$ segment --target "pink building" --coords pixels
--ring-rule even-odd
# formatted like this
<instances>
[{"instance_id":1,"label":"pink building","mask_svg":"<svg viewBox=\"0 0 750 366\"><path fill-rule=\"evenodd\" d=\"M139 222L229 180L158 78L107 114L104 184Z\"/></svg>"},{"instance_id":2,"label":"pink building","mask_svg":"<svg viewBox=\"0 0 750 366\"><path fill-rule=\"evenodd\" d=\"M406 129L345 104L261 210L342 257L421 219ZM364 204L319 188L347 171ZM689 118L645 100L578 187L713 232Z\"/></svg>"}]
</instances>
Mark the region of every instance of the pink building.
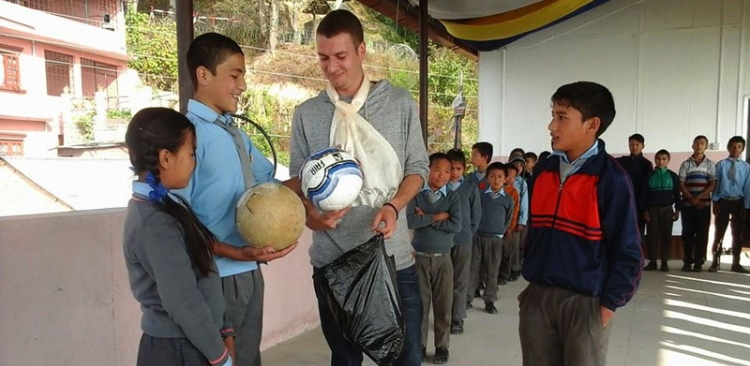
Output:
<instances>
[{"instance_id":1,"label":"pink building","mask_svg":"<svg viewBox=\"0 0 750 366\"><path fill-rule=\"evenodd\" d=\"M125 46L125 28L123 2L119 0L81 0L61 1L39 0L0 0L0 155L53 156L57 154L53 148L66 143L63 121L70 121L71 98L83 110L98 90L105 94L109 108L117 108L119 95L124 94L119 79L126 69L128 57ZM66 98L60 97L67 90Z\"/></svg>"}]
</instances>

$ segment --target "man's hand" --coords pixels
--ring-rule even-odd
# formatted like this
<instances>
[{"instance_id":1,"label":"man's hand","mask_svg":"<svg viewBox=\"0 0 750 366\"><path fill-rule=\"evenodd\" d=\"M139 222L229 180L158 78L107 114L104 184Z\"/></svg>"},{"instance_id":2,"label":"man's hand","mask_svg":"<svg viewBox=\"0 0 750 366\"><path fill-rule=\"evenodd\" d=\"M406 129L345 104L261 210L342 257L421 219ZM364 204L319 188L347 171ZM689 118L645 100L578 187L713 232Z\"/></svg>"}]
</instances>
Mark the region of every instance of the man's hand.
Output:
<instances>
[{"instance_id":1,"label":"man's hand","mask_svg":"<svg viewBox=\"0 0 750 366\"><path fill-rule=\"evenodd\" d=\"M346 213L352 208L348 207L341 210L322 212L311 206L307 211L308 214L306 224L307 227L314 231L335 229L337 225Z\"/></svg>"},{"instance_id":2,"label":"man's hand","mask_svg":"<svg viewBox=\"0 0 750 366\"><path fill-rule=\"evenodd\" d=\"M384 206L380 208L376 214L372 224L372 230L377 232L383 234L385 239L389 239L395 231L397 222L397 216L396 211L393 207L388 205L384 205Z\"/></svg>"},{"instance_id":3,"label":"man's hand","mask_svg":"<svg viewBox=\"0 0 750 366\"><path fill-rule=\"evenodd\" d=\"M600 311L602 328L606 328L608 325L614 313L613 311L603 306L600 306Z\"/></svg>"},{"instance_id":4,"label":"man's hand","mask_svg":"<svg viewBox=\"0 0 750 366\"><path fill-rule=\"evenodd\" d=\"M715 203L712 207L712 211L714 215L718 216L720 213L721 212L718 204L719 203Z\"/></svg>"},{"instance_id":5,"label":"man's hand","mask_svg":"<svg viewBox=\"0 0 750 366\"><path fill-rule=\"evenodd\" d=\"M650 212L644 212L643 215L644 220L647 224L648 223L651 221L651 217L649 213Z\"/></svg>"},{"instance_id":6,"label":"man's hand","mask_svg":"<svg viewBox=\"0 0 750 366\"><path fill-rule=\"evenodd\" d=\"M420 207L415 207L414 210L414 214L418 216L423 216L425 215L424 211L419 208Z\"/></svg>"},{"instance_id":7,"label":"man's hand","mask_svg":"<svg viewBox=\"0 0 750 366\"><path fill-rule=\"evenodd\" d=\"M695 203L694 206L699 209L704 209L706 207L706 203L700 199L698 198Z\"/></svg>"},{"instance_id":8,"label":"man's hand","mask_svg":"<svg viewBox=\"0 0 750 366\"><path fill-rule=\"evenodd\" d=\"M298 242L295 243L279 251L273 250L275 249L271 247L257 248L251 246L247 246L240 248L241 254L245 261L269 262L276 259L281 258L285 256L292 251L298 246Z\"/></svg>"},{"instance_id":9,"label":"man's hand","mask_svg":"<svg viewBox=\"0 0 750 366\"><path fill-rule=\"evenodd\" d=\"M449 219L450 216L449 213L445 212L439 212L441 213L434 214L433 217L433 222L437 222L442 221Z\"/></svg>"},{"instance_id":10,"label":"man's hand","mask_svg":"<svg viewBox=\"0 0 750 366\"><path fill-rule=\"evenodd\" d=\"M517 225L514 230L516 232L521 232L525 227L525 225Z\"/></svg>"}]
</instances>

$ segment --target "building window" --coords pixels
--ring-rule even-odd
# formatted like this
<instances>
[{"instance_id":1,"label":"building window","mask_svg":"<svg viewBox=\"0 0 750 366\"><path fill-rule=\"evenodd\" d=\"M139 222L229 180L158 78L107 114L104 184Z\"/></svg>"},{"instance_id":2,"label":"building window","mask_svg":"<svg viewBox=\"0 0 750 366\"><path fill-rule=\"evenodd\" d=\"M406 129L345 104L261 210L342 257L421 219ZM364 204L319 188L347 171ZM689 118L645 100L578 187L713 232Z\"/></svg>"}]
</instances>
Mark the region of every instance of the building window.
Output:
<instances>
[{"instance_id":1,"label":"building window","mask_svg":"<svg viewBox=\"0 0 750 366\"><path fill-rule=\"evenodd\" d=\"M21 90L20 75L19 54L2 50L0 50L0 89L20 91Z\"/></svg>"},{"instance_id":2,"label":"building window","mask_svg":"<svg viewBox=\"0 0 750 366\"><path fill-rule=\"evenodd\" d=\"M47 50L45 50L46 81L47 83L47 94L51 96L60 96L67 86L72 93L74 87L73 80L73 56Z\"/></svg>"},{"instance_id":3,"label":"building window","mask_svg":"<svg viewBox=\"0 0 750 366\"><path fill-rule=\"evenodd\" d=\"M0 156L23 156L23 141L16 140L12 140L0 139Z\"/></svg>"},{"instance_id":4,"label":"building window","mask_svg":"<svg viewBox=\"0 0 750 366\"><path fill-rule=\"evenodd\" d=\"M90 98L94 97L96 92L102 90L106 95L109 109L118 109L118 95L117 78L118 72L116 66L81 58L81 70L82 78L83 96Z\"/></svg>"},{"instance_id":5,"label":"building window","mask_svg":"<svg viewBox=\"0 0 750 366\"><path fill-rule=\"evenodd\" d=\"M68 0L64 1L58 0L9 0L14 3L30 8L66 18L75 21L96 26L107 24L104 20L105 16L112 16L118 13L119 9L119 5L118 0Z\"/></svg>"}]
</instances>

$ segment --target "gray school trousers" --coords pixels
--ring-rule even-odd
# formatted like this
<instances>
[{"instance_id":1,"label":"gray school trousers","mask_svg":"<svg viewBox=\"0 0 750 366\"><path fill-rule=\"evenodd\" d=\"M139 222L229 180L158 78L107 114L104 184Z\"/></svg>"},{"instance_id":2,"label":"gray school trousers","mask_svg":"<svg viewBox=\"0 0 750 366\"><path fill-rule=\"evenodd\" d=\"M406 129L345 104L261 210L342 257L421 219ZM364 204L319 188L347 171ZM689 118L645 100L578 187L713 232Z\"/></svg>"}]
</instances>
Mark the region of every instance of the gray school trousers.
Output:
<instances>
[{"instance_id":1,"label":"gray school trousers","mask_svg":"<svg viewBox=\"0 0 750 366\"><path fill-rule=\"evenodd\" d=\"M606 329L602 329L599 298L585 295L563 288L544 285L532 282L518 297L520 309L519 316L519 332L524 366L605 366L609 334L612 326L611 320Z\"/></svg>"},{"instance_id":2,"label":"gray school trousers","mask_svg":"<svg viewBox=\"0 0 750 366\"><path fill-rule=\"evenodd\" d=\"M454 245L451 250L451 256L453 264L453 293L452 316L452 321L456 323L461 323L461 321L467 317L466 312L466 301L470 302L473 297L473 293L468 294L472 249L472 245ZM466 298L470 295L472 298Z\"/></svg>"},{"instance_id":3,"label":"gray school trousers","mask_svg":"<svg viewBox=\"0 0 750 366\"><path fill-rule=\"evenodd\" d=\"M511 276L511 272L517 270L512 267L518 260L518 249L520 234L519 232L512 231L503 238L503 247L499 267L499 278L507 280Z\"/></svg>"},{"instance_id":4,"label":"gray school trousers","mask_svg":"<svg viewBox=\"0 0 750 366\"><path fill-rule=\"evenodd\" d=\"M500 260L502 256L503 239L495 236L487 236L475 235L472 250L471 268L469 294L473 294L479 287L479 285L482 280L486 281L483 296L485 303L490 302L494 303L497 299L498 285L497 279Z\"/></svg>"},{"instance_id":5,"label":"gray school trousers","mask_svg":"<svg viewBox=\"0 0 750 366\"><path fill-rule=\"evenodd\" d=\"M515 255L514 261L513 261L511 270L516 272L520 272L522 268L523 258L523 248L528 232L528 226L524 226L523 230L519 234L518 242L516 246L517 249Z\"/></svg>"},{"instance_id":6,"label":"gray school trousers","mask_svg":"<svg viewBox=\"0 0 750 366\"><path fill-rule=\"evenodd\" d=\"M235 356L234 363L243 366L261 366L260 346L262 333L263 307L264 282L260 266L256 270L222 278L222 285L226 304L225 323L230 323L235 333Z\"/></svg>"},{"instance_id":7,"label":"gray school trousers","mask_svg":"<svg viewBox=\"0 0 750 366\"><path fill-rule=\"evenodd\" d=\"M416 253L416 266L418 274L420 292L423 308L421 329L422 345L425 348L428 337L429 319L430 308L432 304L434 316L434 343L435 347L449 348L451 319L453 296L453 269L451 257L449 253L432 257Z\"/></svg>"}]
</instances>

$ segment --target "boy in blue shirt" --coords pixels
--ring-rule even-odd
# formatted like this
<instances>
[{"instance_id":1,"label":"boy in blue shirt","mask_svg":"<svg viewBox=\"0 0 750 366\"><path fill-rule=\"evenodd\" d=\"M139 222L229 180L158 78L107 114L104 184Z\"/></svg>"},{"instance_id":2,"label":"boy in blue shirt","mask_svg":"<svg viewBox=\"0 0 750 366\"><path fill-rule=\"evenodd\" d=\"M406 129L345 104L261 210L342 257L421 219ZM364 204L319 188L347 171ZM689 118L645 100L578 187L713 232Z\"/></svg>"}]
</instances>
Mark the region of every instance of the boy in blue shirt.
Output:
<instances>
[{"instance_id":1,"label":"boy in blue shirt","mask_svg":"<svg viewBox=\"0 0 750 366\"><path fill-rule=\"evenodd\" d=\"M426 355L426 344L428 333L430 306L434 305L434 342L436 349L433 361L436 365L448 362L453 289L453 268L450 256L454 235L461 230L461 207L458 194L447 188L451 172L451 161L445 153L435 153L430 156L429 174L426 186L409 204L407 211L408 228L414 230L412 244L415 251L420 291L423 307L423 314L421 327L422 351L423 359Z\"/></svg>"},{"instance_id":2,"label":"boy in blue shirt","mask_svg":"<svg viewBox=\"0 0 750 366\"><path fill-rule=\"evenodd\" d=\"M487 281L483 297L485 304L485 311L490 314L497 314L497 309L493 303L497 300L498 282L498 271L502 255L503 237L511 222L514 206L513 200L505 192L503 188L506 183L507 167L498 161L489 165L486 171L487 186L482 192L480 189L480 199L482 210L480 222L474 239L472 257L470 286L469 290L473 292L478 289L481 280Z\"/></svg>"},{"instance_id":3,"label":"boy in blue shirt","mask_svg":"<svg viewBox=\"0 0 750 366\"><path fill-rule=\"evenodd\" d=\"M521 251L520 244L524 241L527 234L527 225L529 214L529 196L530 192L528 183L529 175L525 174L525 159L522 157L526 154L522 154L511 158L508 164L510 169L514 167L517 170L518 174L512 184L519 195L519 212L517 220L517 224L513 229L518 235L518 239L514 245L516 246L512 263L511 273L508 279L510 281L515 281L519 278L522 264L520 255Z\"/></svg>"},{"instance_id":4,"label":"boy in blue shirt","mask_svg":"<svg viewBox=\"0 0 750 366\"><path fill-rule=\"evenodd\" d=\"M493 154L493 146L487 142L477 142L472 147L470 159L471 164L474 166L475 170L467 176L468 183L477 186L480 192L487 189L486 170L491 161Z\"/></svg>"},{"instance_id":5,"label":"boy in blue shirt","mask_svg":"<svg viewBox=\"0 0 750 366\"><path fill-rule=\"evenodd\" d=\"M580 365L605 365L610 321L616 309L624 305L632 298L639 284L642 266L641 237L637 225L637 213L630 179L624 170L605 150L604 142L598 138L613 121L615 114L614 99L604 86L591 82L577 82L561 86L552 97L552 119L548 127L554 152L542 165L533 185L530 227L524 255L523 275L530 283L520 295L519 329L523 362L525 366Z\"/></svg>"},{"instance_id":6,"label":"boy in blue shirt","mask_svg":"<svg viewBox=\"0 0 750 366\"><path fill-rule=\"evenodd\" d=\"M234 362L241 365L260 365L260 346L262 331L264 280L257 262L267 262L284 256L295 248L296 244L276 253L272 247L258 249L247 245L237 231L235 221L236 203L245 191L253 185L274 180L272 164L252 143L244 132L239 131L230 114L237 111L238 98L246 90L244 54L238 44L228 37L215 33L206 33L194 39L187 53L187 61L195 97L188 102L187 118L196 126L196 148L195 153L197 164L189 185L179 193L189 201L197 217L216 237L217 242L213 246L218 272L221 277L226 305L225 326L229 330L224 336L229 349L235 352Z\"/></svg>"},{"instance_id":7,"label":"boy in blue shirt","mask_svg":"<svg viewBox=\"0 0 750 366\"><path fill-rule=\"evenodd\" d=\"M713 213L716 217L715 224L715 237L713 245L713 262L707 271L716 272L720 267L720 258L723 238L731 218L732 250L733 260L731 271L741 273L749 273L747 269L740 265L740 255L742 247L742 235L745 210L750 208L750 164L739 159L745 148L745 139L740 136L734 136L727 142L728 157L718 162L715 167L717 180L712 196L713 206L712 204Z\"/></svg>"},{"instance_id":8,"label":"boy in blue shirt","mask_svg":"<svg viewBox=\"0 0 750 366\"><path fill-rule=\"evenodd\" d=\"M453 296L452 313L451 334L462 334L464 330L464 320L466 316L466 309L471 307L472 294L468 292L472 250L472 238L478 227L481 216L481 206L478 188L473 184L469 184L463 174L466 166L466 157L460 149L451 149L447 154L451 161L451 175L448 188L458 194L461 207L461 231L454 236L454 244L451 250L451 256L454 270L453 283Z\"/></svg>"}]
</instances>

